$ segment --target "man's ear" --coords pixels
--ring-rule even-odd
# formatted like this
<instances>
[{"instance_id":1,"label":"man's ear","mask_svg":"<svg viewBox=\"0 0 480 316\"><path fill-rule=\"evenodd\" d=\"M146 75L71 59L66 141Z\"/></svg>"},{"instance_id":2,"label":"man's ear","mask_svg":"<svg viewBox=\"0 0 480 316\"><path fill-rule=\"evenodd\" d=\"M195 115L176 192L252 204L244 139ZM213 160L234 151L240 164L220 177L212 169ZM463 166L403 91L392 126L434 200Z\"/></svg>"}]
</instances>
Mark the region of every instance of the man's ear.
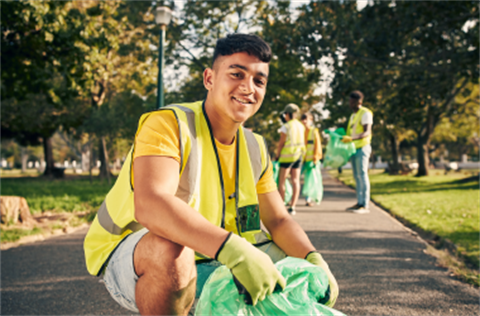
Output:
<instances>
[{"instance_id":1,"label":"man's ear","mask_svg":"<svg viewBox=\"0 0 480 316\"><path fill-rule=\"evenodd\" d=\"M214 81L213 74L213 70L210 68L206 68L204 71L203 75L203 79L204 87L209 91L212 89L213 85L213 79Z\"/></svg>"}]
</instances>

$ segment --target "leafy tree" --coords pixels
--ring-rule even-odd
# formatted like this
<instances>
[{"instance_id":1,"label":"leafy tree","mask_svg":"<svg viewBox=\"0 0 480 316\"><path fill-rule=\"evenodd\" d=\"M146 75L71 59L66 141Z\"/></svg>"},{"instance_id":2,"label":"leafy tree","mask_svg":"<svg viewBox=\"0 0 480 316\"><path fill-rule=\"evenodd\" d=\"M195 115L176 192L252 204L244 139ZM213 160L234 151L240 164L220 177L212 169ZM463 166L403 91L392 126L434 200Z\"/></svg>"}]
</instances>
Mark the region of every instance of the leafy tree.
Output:
<instances>
[{"instance_id":1,"label":"leafy tree","mask_svg":"<svg viewBox=\"0 0 480 316\"><path fill-rule=\"evenodd\" d=\"M309 41L309 48L320 47L323 55L332 58L335 69L335 78L332 84L332 98L328 100L326 106L332 115L330 123L338 123L349 115L346 103L350 90L361 89L366 95L365 103L374 110L375 125L383 121L384 125L394 126L395 130L410 129L416 133L417 157L419 165L418 176L428 175L428 149L433 131L440 120L458 110L464 105L454 102L455 97L470 87L469 83L478 84L479 65L478 60L478 28L463 29L466 22L478 20L478 5L475 1L415 2L392 2L376 1L373 5L365 7L362 11L357 11L353 2L313 2L302 8L305 13L298 18L316 26L317 38L310 38L311 31L304 34L305 41Z\"/></svg>"},{"instance_id":2,"label":"leafy tree","mask_svg":"<svg viewBox=\"0 0 480 316\"><path fill-rule=\"evenodd\" d=\"M81 33L82 40L77 43L85 57L83 62L80 66L84 72L83 83L79 89L82 97L89 100L91 104L91 111L88 119L83 126L83 131L97 136L99 143L99 158L101 162L100 177L110 179L109 158L107 145L108 137L112 138L119 134L123 127L117 119L117 113L108 112L114 107L109 102L123 98L126 102L131 101L125 95L132 94L146 98L154 93L156 79L158 71L152 64L154 53L150 48L153 38L148 29L154 27L151 3L143 2L130 3L125 1L114 2L110 1L93 1L91 2L78 2L77 6L82 14L84 28ZM138 121L139 111L134 111L133 115ZM142 112L146 109L140 105L138 109ZM123 109L133 109L128 106Z\"/></svg>"},{"instance_id":3,"label":"leafy tree","mask_svg":"<svg viewBox=\"0 0 480 316\"><path fill-rule=\"evenodd\" d=\"M433 134L430 151L437 151L441 149L448 149L449 152L459 154L455 159L460 160L463 154L468 154L478 156L478 133L480 129L480 120L479 93L479 85L472 85L466 89L467 95L458 95L455 99L455 103L465 105L448 117L443 117L437 125Z\"/></svg>"},{"instance_id":4,"label":"leafy tree","mask_svg":"<svg viewBox=\"0 0 480 316\"><path fill-rule=\"evenodd\" d=\"M295 31L296 27L289 1L280 1L272 3L265 1L249 1L209 2L187 1L178 21L174 21L168 32L169 39L170 63L179 70L183 65L189 67L189 76L177 92L169 92L166 96L167 103L198 100L205 97L206 92L203 86L202 74L204 69L210 66L214 47L217 39L231 33L239 32L250 33L255 32L268 42L272 48L273 58L270 64L270 71L266 97L259 112L247 122L246 126L251 128L265 136L272 152L274 148L274 144L278 137L277 131L280 126L279 114L286 104L293 102L307 109L319 101L320 97L314 94L316 86L321 74L318 67L309 67L305 61L310 58L308 48L303 45L300 31Z\"/></svg>"},{"instance_id":5,"label":"leafy tree","mask_svg":"<svg viewBox=\"0 0 480 316\"><path fill-rule=\"evenodd\" d=\"M1 78L2 106L1 110L2 118L1 122L2 138L14 138L22 145L38 145L42 139L46 164L45 175L51 175L53 168L53 158L50 138L58 127L71 128L80 124L84 112L74 100L77 94L74 83L83 74L75 67L81 57L75 43L78 38L78 11L72 9L71 2L10 1L1 3L1 27L2 31L1 42L1 63L2 69Z\"/></svg>"}]
</instances>

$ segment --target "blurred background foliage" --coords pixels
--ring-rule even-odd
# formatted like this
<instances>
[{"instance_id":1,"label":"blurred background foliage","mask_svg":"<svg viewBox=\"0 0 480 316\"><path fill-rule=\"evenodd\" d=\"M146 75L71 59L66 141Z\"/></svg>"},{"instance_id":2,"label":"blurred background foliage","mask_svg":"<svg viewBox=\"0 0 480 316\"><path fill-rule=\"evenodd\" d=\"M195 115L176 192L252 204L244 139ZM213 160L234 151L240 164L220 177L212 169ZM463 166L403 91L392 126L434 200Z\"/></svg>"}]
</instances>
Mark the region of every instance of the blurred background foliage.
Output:
<instances>
[{"instance_id":1,"label":"blurred background foliage","mask_svg":"<svg viewBox=\"0 0 480 316\"><path fill-rule=\"evenodd\" d=\"M428 175L429 164L449 152L448 159L460 161L462 154L478 158L479 138L479 34L477 1L374 1L359 10L355 1L315 1L298 3L286 1L156 1L1 1L1 118L2 158L17 165L33 160L45 160L45 175L51 175L56 162L77 160L91 170L94 161L101 160L99 177L109 177L111 164L123 158L131 146L140 114L155 109L157 89L159 28L153 19L156 5L170 5L175 16L167 29L165 88L166 104L196 101L206 96L201 74L210 65L216 40L231 32L256 33L270 44L273 51L267 95L260 111L245 124L264 136L272 153L278 139L279 114L287 103L292 102L315 113L316 125L322 130L333 127L345 127L349 117L348 94L357 88L365 93L364 104L374 112L373 153L395 166L402 156L419 162L418 175Z\"/></svg>"}]
</instances>

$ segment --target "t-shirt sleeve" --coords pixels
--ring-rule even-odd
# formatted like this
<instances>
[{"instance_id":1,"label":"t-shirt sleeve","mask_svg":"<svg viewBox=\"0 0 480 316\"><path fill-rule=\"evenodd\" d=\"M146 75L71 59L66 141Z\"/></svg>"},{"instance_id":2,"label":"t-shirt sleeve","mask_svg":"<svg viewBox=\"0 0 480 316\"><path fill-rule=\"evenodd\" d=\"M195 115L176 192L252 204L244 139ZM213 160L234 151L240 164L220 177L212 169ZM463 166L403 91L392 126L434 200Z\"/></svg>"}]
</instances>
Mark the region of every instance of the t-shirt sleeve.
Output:
<instances>
[{"instance_id":1,"label":"t-shirt sleeve","mask_svg":"<svg viewBox=\"0 0 480 316\"><path fill-rule=\"evenodd\" d=\"M365 112L362 117L361 122L362 125L368 125L366 124L372 125L373 123L373 117L372 113L368 112Z\"/></svg>"},{"instance_id":2,"label":"t-shirt sleeve","mask_svg":"<svg viewBox=\"0 0 480 316\"><path fill-rule=\"evenodd\" d=\"M162 156L171 157L180 162L180 144L178 128L178 123L172 111L165 110L152 113L145 121L138 133L135 140L135 144L134 159L143 156Z\"/></svg>"},{"instance_id":3,"label":"t-shirt sleeve","mask_svg":"<svg viewBox=\"0 0 480 316\"><path fill-rule=\"evenodd\" d=\"M278 130L280 134L281 133L287 134L287 129L286 125L282 125L280 129Z\"/></svg>"},{"instance_id":4,"label":"t-shirt sleeve","mask_svg":"<svg viewBox=\"0 0 480 316\"><path fill-rule=\"evenodd\" d=\"M278 189L275 181L273 178L273 166L270 160L269 165L268 165L267 169L258 182L256 186L257 192L257 194L263 194L272 192Z\"/></svg>"}]
</instances>

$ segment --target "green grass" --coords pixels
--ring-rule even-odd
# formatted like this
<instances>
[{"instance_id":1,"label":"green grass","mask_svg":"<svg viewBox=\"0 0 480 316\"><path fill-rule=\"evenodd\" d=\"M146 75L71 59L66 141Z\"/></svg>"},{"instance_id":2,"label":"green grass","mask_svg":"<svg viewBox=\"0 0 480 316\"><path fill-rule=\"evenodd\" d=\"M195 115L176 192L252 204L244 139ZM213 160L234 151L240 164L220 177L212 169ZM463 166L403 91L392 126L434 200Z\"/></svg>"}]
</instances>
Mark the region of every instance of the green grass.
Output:
<instances>
[{"instance_id":1,"label":"green grass","mask_svg":"<svg viewBox=\"0 0 480 316\"><path fill-rule=\"evenodd\" d=\"M13 178L1 178L1 195L13 195L25 197L32 214L40 213L45 211L62 212L91 212L97 210L114 182L113 178L111 186L105 181L102 182L95 178L91 184L88 177L68 177L64 179L49 179L42 177L17 177Z\"/></svg>"},{"instance_id":2,"label":"green grass","mask_svg":"<svg viewBox=\"0 0 480 316\"><path fill-rule=\"evenodd\" d=\"M409 223L425 231L430 232L444 239L448 239L457 246L457 254L463 257L478 269L480 252L479 246L480 226L480 194L478 176L475 180L466 182L461 180L472 175L463 173L454 173L447 175L440 173L426 177L417 178L412 175L404 176L392 176L376 171L370 171L371 193L372 199L380 204L396 216L400 217ZM344 170L342 174L333 171L330 173L348 185L355 186L351 170Z\"/></svg>"},{"instance_id":3,"label":"green grass","mask_svg":"<svg viewBox=\"0 0 480 316\"><path fill-rule=\"evenodd\" d=\"M0 233L0 238L2 242L13 242L18 240L22 237L31 235L40 234L42 233L42 229L36 227L30 230L28 229L2 229Z\"/></svg>"}]
</instances>

